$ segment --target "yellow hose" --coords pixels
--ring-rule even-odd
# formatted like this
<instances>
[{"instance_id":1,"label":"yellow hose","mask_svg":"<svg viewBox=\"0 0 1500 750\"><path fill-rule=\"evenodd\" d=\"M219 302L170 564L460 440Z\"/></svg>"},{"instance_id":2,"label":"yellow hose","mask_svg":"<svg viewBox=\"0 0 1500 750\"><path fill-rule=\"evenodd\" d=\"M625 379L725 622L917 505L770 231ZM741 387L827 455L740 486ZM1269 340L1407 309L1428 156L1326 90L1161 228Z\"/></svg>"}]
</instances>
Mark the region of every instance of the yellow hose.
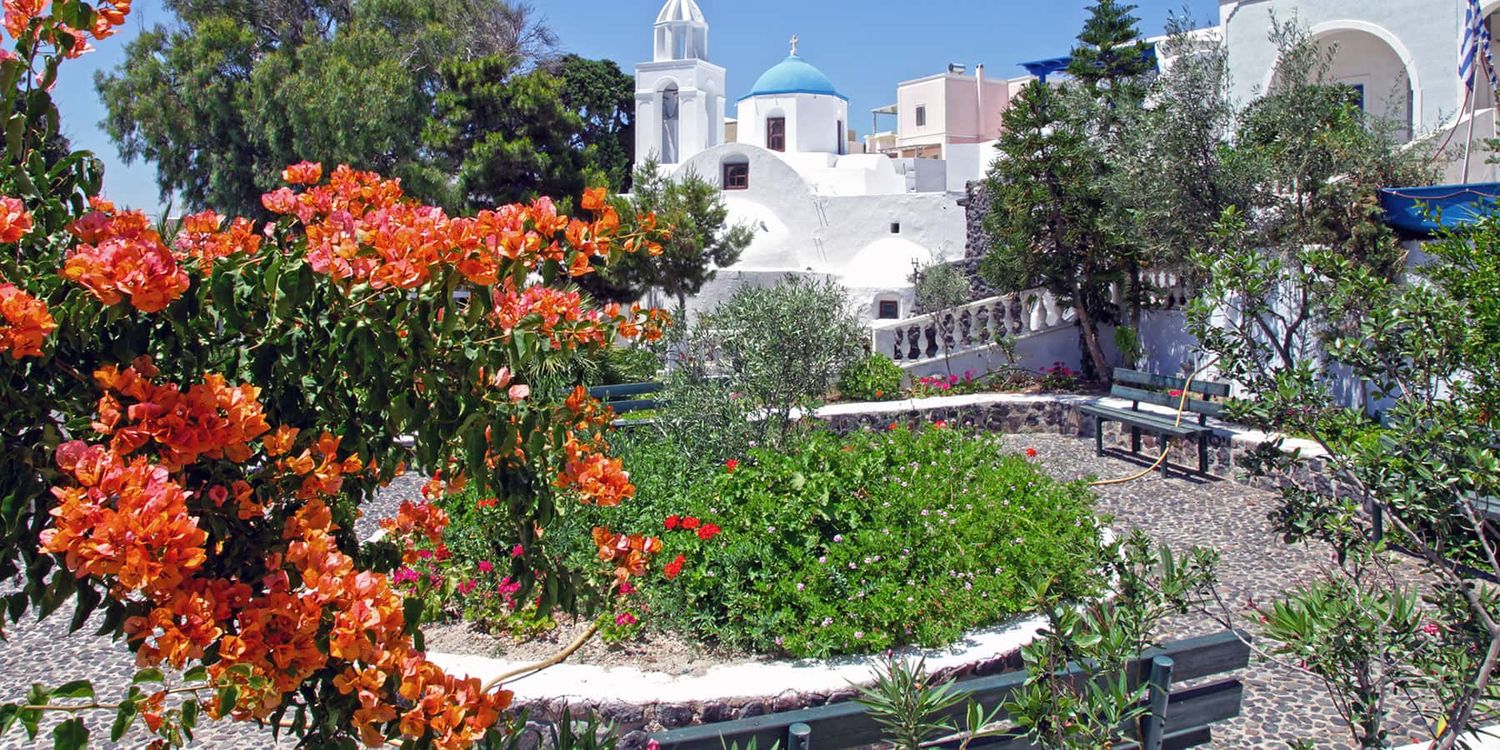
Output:
<instances>
[{"instance_id":1,"label":"yellow hose","mask_svg":"<svg viewBox=\"0 0 1500 750\"><path fill-rule=\"evenodd\" d=\"M1163 436L1163 452L1151 465L1136 474L1123 478L1096 481L1091 483L1089 487L1101 487L1128 483L1141 479L1155 471L1166 461L1170 452L1170 442ZM1186 412L1186 404L1190 397L1190 388L1193 382L1197 377L1215 364L1218 358L1214 357L1207 363L1201 366L1188 377L1181 389L1181 395L1175 420L1174 426L1181 426L1183 418Z\"/></svg>"}]
</instances>

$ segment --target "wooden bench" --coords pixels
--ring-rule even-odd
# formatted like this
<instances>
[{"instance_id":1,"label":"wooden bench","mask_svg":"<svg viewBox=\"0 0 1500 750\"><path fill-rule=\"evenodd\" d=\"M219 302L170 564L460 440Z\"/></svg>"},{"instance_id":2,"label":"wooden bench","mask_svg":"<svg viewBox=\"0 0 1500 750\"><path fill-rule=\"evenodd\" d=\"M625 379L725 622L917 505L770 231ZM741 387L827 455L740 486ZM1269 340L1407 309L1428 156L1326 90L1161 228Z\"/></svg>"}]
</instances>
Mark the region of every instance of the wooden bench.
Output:
<instances>
[{"instance_id":1,"label":"wooden bench","mask_svg":"<svg viewBox=\"0 0 1500 750\"><path fill-rule=\"evenodd\" d=\"M665 386L661 383L649 382L598 386L588 388L589 395L614 410L618 414L657 409L665 403L651 396L664 390Z\"/></svg>"},{"instance_id":2,"label":"wooden bench","mask_svg":"<svg viewBox=\"0 0 1500 750\"><path fill-rule=\"evenodd\" d=\"M1242 632L1225 632L1171 643L1145 653L1127 667L1134 687L1148 684L1147 717L1140 722L1140 731L1131 726L1124 733L1146 750L1198 747L1211 742L1211 725L1238 716L1245 687L1238 679L1225 678L1173 691L1173 685L1191 680L1200 682L1248 667L1250 653L1249 636ZM870 746L882 741L883 729L858 702L844 702L818 707L770 714L746 719L674 729L651 735L663 750L719 750L735 746L745 749L751 741L764 750L776 744L793 750L812 746L825 750ZM941 714L955 726L962 727L967 703L972 699L988 710L1007 701L1027 681L1027 674L1019 671L955 682L954 689L967 698ZM1022 736L1010 734L974 740L968 747L976 749L1015 750L1035 747ZM1088 676L1083 667L1074 666L1068 675L1081 681Z\"/></svg>"},{"instance_id":3,"label":"wooden bench","mask_svg":"<svg viewBox=\"0 0 1500 750\"><path fill-rule=\"evenodd\" d=\"M1195 380L1189 385L1185 378L1152 374L1118 367L1113 376L1112 397L1132 401L1131 409L1125 409L1096 404L1084 405L1080 411L1095 418L1096 453L1104 455L1103 428L1105 422L1115 421L1131 427L1131 453L1139 454L1141 432L1157 433L1166 443L1175 438L1196 439L1198 445L1199 473L1207 473L1208 439L1213 430L1205 423L1209 416L1221 416L1224 406L1209 399L1228 397L1230 384ZM1184 419L1179 424L1176 416L1140 411L1141 402L1176 409L1183 403L1181 392L1185 387L1189 393L1184 410L1197 417L1196 422ZM1163 460L1160 467L1163 477L1169 476L1169 461Z\"/></svg>"}]
</instances>

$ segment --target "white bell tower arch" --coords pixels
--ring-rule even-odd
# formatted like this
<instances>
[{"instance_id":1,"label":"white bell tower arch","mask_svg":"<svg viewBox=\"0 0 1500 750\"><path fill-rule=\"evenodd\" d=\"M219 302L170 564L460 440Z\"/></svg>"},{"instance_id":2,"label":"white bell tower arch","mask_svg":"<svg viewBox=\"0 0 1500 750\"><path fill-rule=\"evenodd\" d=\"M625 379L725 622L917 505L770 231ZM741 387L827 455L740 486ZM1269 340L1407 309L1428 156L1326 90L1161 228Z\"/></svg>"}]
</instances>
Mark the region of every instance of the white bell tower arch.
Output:
<instances>
[{"instance_id":1,"label":"white bell tower arch","mask_svg":"<svg viewBox=\"0 0 1500 750\"><path fill-rule=\"evenodd\" d=\"M654 157L664 166L681 164L697 154L724 141L725 87L725 69L708 62L708 22L695 0L666 0L653 26L653 61L639 64L636 71L636 162L639 166Z\"/></svg>"}]
</instances>

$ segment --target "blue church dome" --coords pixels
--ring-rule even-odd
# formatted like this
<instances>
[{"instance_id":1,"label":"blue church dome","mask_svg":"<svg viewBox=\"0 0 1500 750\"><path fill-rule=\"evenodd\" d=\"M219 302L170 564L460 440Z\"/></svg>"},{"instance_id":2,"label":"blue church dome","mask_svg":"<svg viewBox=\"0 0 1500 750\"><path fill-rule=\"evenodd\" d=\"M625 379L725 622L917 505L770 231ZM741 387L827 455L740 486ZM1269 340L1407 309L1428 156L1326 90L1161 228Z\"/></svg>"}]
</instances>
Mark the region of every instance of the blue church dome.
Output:
<instances>
[{"instance_id":1,"label":"blue church dome","mask_svg":"<svg viewBox=\"0 0 1500 750\"><path fill-rule=\"evenodd\" d=\"M792 94L806 94L834 96L847 101L847 97L839 93L826 75L816 67L793 54L768 70L757 80L749 94L740 100L758 96Z\"/></svg>"}]
</instances>

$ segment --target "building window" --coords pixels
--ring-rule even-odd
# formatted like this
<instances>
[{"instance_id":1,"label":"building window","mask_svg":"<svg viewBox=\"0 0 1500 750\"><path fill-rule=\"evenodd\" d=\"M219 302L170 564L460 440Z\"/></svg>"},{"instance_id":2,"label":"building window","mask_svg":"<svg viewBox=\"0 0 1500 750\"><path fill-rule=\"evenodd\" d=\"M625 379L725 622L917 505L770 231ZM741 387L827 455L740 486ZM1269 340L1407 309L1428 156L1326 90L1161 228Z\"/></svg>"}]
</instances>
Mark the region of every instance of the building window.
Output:
<instances>
[{"instance_id":1,"label":"building window","mask_svg":"<svg viewBox=\"0 0 1500 750\"><path fill-rule=\"evenodd\" d=\"M881 300L878 303L877 319L899 319L899 301L895 300Z\"/></svg>"},{"instance_id":2,"label":"building window","mask_svg":"<svg viewBox=\"0 0 1500 750\"><path fill-rule=\"evenodd\" d=\"M918 106L915 111L916 123L916 127L925 127L927 122L926 111L926 106Z\"/></svg>"},{"instance_id":3,"label":"building window","mask_svg":"<svg viewBox=\"0 0 1500 750\"><path fill-rule=\"evenodd\" d=\"M1354 104L1362 111L1366 111L1366 90L1364 84L1355 84L1351 87L1354 91Z\"/></svg>"},{"instance_id":4,"label":"building window","mask_svg":"<svg viewBox=\"0 0 1500 750\"><path fill-rule=\"evenodd\" d=\"M892 222L890 225L890 234L900 234L901 230L901 224L898 222Z\"/></svg>"},{"instance_id":5,"label":"building window","mask_svg":"<svg viewBox=\"0 0 1500 750\"><path fill-rule=\"evenodd\" d=\"M786 121L784 117L772 117L767 119L766 138L766 146L769 150L781 152L786 151Z\"/></svg>"},{"instance_id":6,"label":"building window","mask_svg":"<svg viewBox=\"0 0 1500 750\"><path fill-rule=\"evenodd\" d=\"M724 190L748 190L749 176L749 163L724 163L722 174L722 184Z\"/></svg>"}]
</instances>

